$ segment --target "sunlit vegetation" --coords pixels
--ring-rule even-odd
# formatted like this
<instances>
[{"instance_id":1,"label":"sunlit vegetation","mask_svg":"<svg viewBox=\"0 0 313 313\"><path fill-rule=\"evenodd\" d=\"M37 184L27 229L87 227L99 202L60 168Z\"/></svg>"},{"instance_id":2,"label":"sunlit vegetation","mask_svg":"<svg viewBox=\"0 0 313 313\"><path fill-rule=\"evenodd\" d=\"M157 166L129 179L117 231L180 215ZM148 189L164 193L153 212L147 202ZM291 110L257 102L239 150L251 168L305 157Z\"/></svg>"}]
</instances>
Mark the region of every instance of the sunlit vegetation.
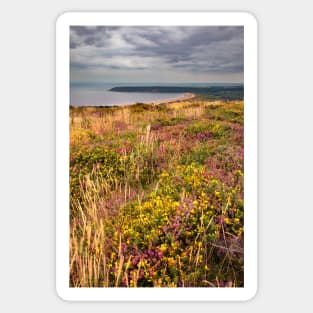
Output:
<instances>
[{"instance_id":1,"label":"sunlit vegetation","mask_svg":"<svg viewBox=\"0 0 313 313\"><path fill-rule=\"evenodd\" d=\"M124 107L104 108L90 107L70 109L70 271L69 284L73 287L242 287L244 267L243 241L244 227L243 180L243 159L244 155L243 138L243 101L210 102L202 98L195 98L188 101L156 105L138 104Z\"/></svg>"}]
</instances>

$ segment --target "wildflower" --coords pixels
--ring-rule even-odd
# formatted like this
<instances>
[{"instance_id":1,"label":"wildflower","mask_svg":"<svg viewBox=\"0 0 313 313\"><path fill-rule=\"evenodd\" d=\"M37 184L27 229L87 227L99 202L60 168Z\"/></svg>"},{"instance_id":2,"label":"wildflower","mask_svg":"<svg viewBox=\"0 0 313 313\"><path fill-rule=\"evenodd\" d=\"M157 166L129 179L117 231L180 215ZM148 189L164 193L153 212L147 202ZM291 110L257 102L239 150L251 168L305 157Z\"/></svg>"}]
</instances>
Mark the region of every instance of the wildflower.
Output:
<instances>
[{"instance_id":1,"label":"wildflower","mask_svg":"<svg viewBox=\"0 0 313 313\"><path fill-rule=\"evenodd\" d=\"M167 251L167 245L168 244L164 243L160 246L160 250L163 252Z\"/></svg>"},{"instance_id":2,"label":"wildflower","mask_svg":"<svg viewBox=\"0 0 313 313\"><path fill-rule=\"evenodd\" d=\"M172 257L169 257L167 260L169 265L171 266L175 264L176 264L176 260Z\"/></svg>"}]
</instances>

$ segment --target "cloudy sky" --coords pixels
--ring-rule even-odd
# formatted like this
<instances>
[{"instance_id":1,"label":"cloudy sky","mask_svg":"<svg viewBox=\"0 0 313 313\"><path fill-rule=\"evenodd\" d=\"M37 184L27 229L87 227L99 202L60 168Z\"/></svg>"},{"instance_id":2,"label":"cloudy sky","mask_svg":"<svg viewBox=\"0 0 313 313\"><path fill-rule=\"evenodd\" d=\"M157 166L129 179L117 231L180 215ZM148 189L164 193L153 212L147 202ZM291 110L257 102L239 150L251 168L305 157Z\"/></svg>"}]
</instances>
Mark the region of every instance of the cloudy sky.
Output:
<instances>
[{"instance_id":1,"label":"cloudy sky","mask_svg":"<svg viewBox=\"0 0 313 313\"><path fill-rule=\"evenodd\" d=\"M177 27L167 27L163 26L157 27L136 27L132 26L122 27L96 27L72 26L70 32L70 62L71 82L173 82L243 82L243 49L244 42L243 27L217 27L213 26Z\"/></svg>"}]
</instances>

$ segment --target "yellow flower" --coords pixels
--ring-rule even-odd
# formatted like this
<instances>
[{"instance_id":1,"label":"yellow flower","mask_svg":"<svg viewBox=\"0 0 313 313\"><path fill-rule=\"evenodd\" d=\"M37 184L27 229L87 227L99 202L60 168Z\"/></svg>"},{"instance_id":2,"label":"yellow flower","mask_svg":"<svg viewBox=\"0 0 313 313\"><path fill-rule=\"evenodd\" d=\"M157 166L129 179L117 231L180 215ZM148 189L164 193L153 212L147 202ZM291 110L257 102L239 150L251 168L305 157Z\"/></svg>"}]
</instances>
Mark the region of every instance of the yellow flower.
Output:
<instances>
[{"instance_id":1,"label":"yellow flower","mask_svg":"<svg viewBox=\"0 0 313 313\"><path fill-rule=\"evenodd\" d=\"M165 244L163 244L160 246L160 250L164 252L167 250L167 244L163 243Z\"/></svg>"},{"instance_id":2,"label":"yellow flower","mask_svg":"<svg viewBox=\"0 0 313 313\"><path fill-rule=\"evenodd\" d=\"M169 257L167 260L169 265L171 266L175 264L176 264L176 259L175 261L173 257Z\"/></svg>"},{"instance_id":3,"label":"yellow flower","mask_svg":"<svg viewBox=\"0 0 313 313\"><path fill-rule=\"evenodd\" d=\"M177 248L177 246L176 242L172 242L171 245L172 248L175 249Z\"/></svg>"}]
</instances>

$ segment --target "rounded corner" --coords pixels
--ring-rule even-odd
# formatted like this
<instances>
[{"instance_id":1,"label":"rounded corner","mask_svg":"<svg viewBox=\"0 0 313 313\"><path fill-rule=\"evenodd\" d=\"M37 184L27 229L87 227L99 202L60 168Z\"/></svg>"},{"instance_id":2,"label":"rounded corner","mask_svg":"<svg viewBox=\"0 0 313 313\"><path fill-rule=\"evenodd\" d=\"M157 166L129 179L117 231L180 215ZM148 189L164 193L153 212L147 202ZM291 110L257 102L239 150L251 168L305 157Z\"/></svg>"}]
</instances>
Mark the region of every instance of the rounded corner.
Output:
<instances>
[{"instance_id":1,"label":"rounded corner","mask_svg":"<svg viewBox=\"0 0 313 313\"><path fill-rule=\"evenodd\" d=\"M57 16L55 24L56 26L61 25L65 23L69 20L69 18L72 14L72 12L63 12L61 13Z\"/></svg>"},{"instance_id":2,"label":"rounded corner","mask_svg":"<svg viewBox=\"0 0 313 313\"><path fill-rule=\"evenodd\" d=\"M256 27L258 26L258 20L255 14L250 12L243 12L243 16L244 15L246 20L250 23Z\"/></svg>"},{"instance_id":3,"label":"rounded corner","mask_svg":"<svg viewBox=\"0 0 313 313\"><path fill-rule=\"evenodd\" d=\"M57 286L56 285L55 290L56 296L61 300L67 302L71 300L68 298L66 293L63 288L61 288Z\"/></svg>"},{"instance_id":4,"label":"rounded corner","mask_svg":"<svg viewBox=\"0 0 313 313\"><path fill-rule=\"evenodd\" d=\"M246 296L243 300L243 301L248 302L252 301L257 297L258 293L259 290L257 284L256 286L247 292Z\"/></svg>"}]
</instances>

